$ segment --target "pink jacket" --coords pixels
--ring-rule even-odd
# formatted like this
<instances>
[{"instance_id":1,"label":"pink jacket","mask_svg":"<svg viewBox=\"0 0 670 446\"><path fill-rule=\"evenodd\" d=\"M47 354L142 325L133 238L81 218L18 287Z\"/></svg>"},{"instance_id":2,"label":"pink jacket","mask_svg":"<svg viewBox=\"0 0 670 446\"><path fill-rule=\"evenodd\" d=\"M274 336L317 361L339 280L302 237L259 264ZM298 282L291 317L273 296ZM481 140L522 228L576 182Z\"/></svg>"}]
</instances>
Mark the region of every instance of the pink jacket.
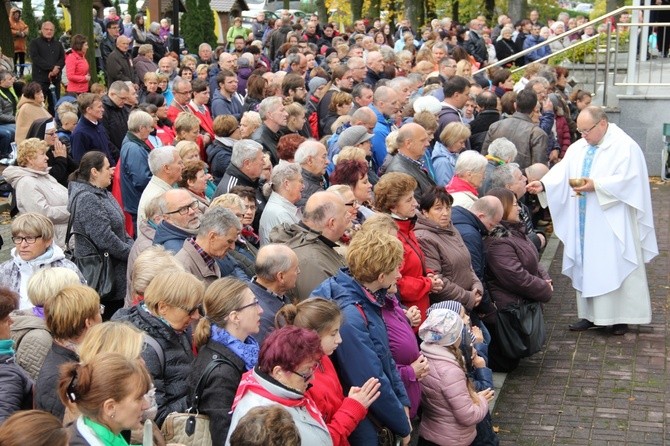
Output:
<instances>
[{"instance_id":1,"label":"pink jacket","mask_svg":"<svg viewBox=\"0 0 670 446\"><path fill-rule=\"evenodd\" d=\"M89 69L89 65L85 57L75 51L72 51L66 56L65 63L67 79L68 79L67 92L72 93L84 93L89 91L89 82L85 76L90 74Z\"/></svg>"},{"instance_id":2,"label":"pink jacket","mask_svg":"<svg viewBox=\"0 0 670 446\"><path fill-rule=\"evenodd\" d=\"M421 380L423 415L419 433L422 438L441 445L460 446L469 446L476 437L476 424L484 418L488 410L488 403L485 398L479 396L479 404L474 404L468 391L466 383L467 377L452 353L444 347L423 342L421 346L422 353L428 360L430 368L429 374Z\"/></svg>"}]
</instances>

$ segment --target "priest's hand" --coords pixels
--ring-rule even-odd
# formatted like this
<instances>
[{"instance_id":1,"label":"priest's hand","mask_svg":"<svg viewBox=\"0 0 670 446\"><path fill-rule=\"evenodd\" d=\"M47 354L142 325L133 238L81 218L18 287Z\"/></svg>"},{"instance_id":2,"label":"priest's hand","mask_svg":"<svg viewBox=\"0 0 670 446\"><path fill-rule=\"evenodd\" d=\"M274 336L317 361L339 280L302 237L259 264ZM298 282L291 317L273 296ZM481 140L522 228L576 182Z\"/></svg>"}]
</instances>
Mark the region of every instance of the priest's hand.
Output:
<instances>
[{"instance_id":1,"label":"priest's hand","mask_svg":"<svg viewBox=\"0 0 670 446\"><path fill-rule=\"evenodd\" d=\"M595 184L592 178L582 178L585 180L585 184L583 186L579 187L575 187L572 189L576 192L594 192L595 190Z\"/></svg>"},{"instance_id":2,"label":"priest's hand","mask_svg":"<svg viewBox=\"0 0 670 446\"><path fill-rule=\"evenodd\" d=\"M538 194L544 190L544 186L543 185L538 179L527 184L526 189L527 192L531 194Z\"/></svg>"}]
</instances>

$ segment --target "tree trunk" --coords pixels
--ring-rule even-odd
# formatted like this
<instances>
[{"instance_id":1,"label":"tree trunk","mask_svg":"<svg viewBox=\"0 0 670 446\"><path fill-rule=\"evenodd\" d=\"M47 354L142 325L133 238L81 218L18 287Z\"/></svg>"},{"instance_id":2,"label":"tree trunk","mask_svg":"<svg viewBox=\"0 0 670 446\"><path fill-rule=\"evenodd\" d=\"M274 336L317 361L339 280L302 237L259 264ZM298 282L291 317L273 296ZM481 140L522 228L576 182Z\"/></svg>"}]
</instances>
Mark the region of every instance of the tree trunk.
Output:
<instances>
[{"instance_id":1,"label":"tree trunk","mask_svg":"<svg viewBox=\"0 0 670 446\"><path fill-rule=\"evenodd\" d=\"M8 24L7 26L0 27L0 48L2 48L2 53L8 57L13 58L14 53L14 49L13 40L10 28ZM0 13L0 23L9 24L9 18L8 11L11 6L8 0L4 0L6 1L2 1L2 5Z\"/></svg>"},{"instance_id":2,"label":"tree trunk","mask_svg":"<svg viewBox=\"0 0 670 446\"><path fill-rule=\"evenodd\" d=\"M454 0L452 4L452 19L454 22L458 22L459 20L459 2L458 0Z\"/></svg>"},{"instance_id":3,"label":"tree trunk","mask_svg":"<svg viewBox=\"0 0 670 446\"><path fill-rule=\"evenodd\" d=\"M369 12L369 16L374 18L379 17L380 17L381 5L381 0L372 0L370 1Z\"/></svg>"},{"instance_id":4,"label":"tree trunk","mask_svg":"<svg viewBox=\"0 0 670 446\"><path fill-rule=\"evenodd\" d=\"M91 13L93 6L92 0L79 0L70 2L70 11L72 23L72 35L79 34L86 36L89 46L86 56L89 64L89 68L92 82L97 82L97 71L95 57L95 41L93 33L93 19Z\"/></svg>"},{"instance_id":5,"label":"tree trunk","mask_svg":"<svg viewBox=\"0 0 670 446\"><path fill-rule=\"evenodd\" d=\"M410 20L412 28L417 33L419 33L419 27L422 22L421 12L423 3L422 0L404 0L404 17L409 20Z\"/></svg>"},{"instance_id":6,"label":"tree trunk","mask_svg":"<svg viewBox=\"0 0 670 446\"><path fill-rule=\"evenodd\" d=\"M485 0L484 7L484 14L487 19L490 23L495 23L494 18L498 18L495 15L495 0Z\"/></svg>"},{"instance_id":7,"label":"tree trunk","mask_svg":"<svg viewBox=\"0 0 670 446\"><path fill-rule=\"evenodd\" d=\"M316 10L319 17L319 21L321 25L325 25L328 21L328 10L325 3L325 0L316 0Z\"/></svg>"},{"instance_id":8,"label":"tree trunk","mask_svg":"<svg viewBox=\"0 0 670 446\"><path fill-rule=\"evenodd\" d=\"M283 0L283 9L288 10L286 9L290 9L290 0Z\"/></svg>"},{"instance_id":9,"label":"tree trunk","mask_svg":"<svg viewBox=\"0 0 670 446\"><path fill-rule=\"evenodd\" d=\"M508 7L508 16L511 17L513 22L520 20L525 17L525 12L527 4L527 0L509 0Z\"/></svg>"},{"instance_id":10,"label":"tree trunk","mask_svg":"<svg viewBox=\"0 0 670 446\"><path fill-rule=\"evenodd\" d=\"M363 0L351 0L352 21L360 20L362 17Z\"/></svg>"}]
</instances>

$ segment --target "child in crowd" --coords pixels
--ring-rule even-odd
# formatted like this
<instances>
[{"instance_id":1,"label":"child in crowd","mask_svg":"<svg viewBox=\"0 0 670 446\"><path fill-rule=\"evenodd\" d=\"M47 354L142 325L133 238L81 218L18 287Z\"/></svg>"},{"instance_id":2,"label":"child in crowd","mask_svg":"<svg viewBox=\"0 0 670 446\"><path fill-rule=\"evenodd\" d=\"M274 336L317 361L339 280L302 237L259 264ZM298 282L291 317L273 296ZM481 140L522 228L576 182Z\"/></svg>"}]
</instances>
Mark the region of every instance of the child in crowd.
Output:
<instances>
[{"instance_id":1,"label":"child in crowd","mask_svg":"<svg viewBox=\"0 0 670 446\"><path fill-rule=\"evenodd\" d=\"M77 114L71 111L66 111L59 114L60 125L57 131L57 135L60 142L64 144L69 155L71 149L71 134L77 123L79 118L78 118Z\"/></svg>"}]
</instances>

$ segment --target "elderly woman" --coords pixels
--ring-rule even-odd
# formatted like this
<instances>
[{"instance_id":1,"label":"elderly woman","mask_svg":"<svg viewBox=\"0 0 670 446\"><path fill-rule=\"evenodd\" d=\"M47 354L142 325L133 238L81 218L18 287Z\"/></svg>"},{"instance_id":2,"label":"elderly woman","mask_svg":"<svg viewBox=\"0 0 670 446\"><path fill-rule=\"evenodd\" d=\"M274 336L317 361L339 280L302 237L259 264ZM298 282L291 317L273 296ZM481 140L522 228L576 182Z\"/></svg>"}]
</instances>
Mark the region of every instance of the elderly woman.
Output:
<instances>
[{"instance_id":1,"label":"elderly woman","mask_svg":"<svg viewBox=\"0 0 670 446\"><path fill-rule=\"evenodd\" d=\"M226 253L244 273L249 280L255 275L255 264L258 248L247 240L242 234L249 218L253 221L253 217L255 210L255 205L252 213L248 212L248 207L243 198L236 194L229 193L221 195L212 201L210 208L223 207L231 211L239 220L243 228L235 243L235 248Z\"/></svg>"},{"instance_id":2,"label":"elderly woman","mask_svg":"<svg viewBox=\"0 0 670 446\"><path fill-rule=\"evenodd\" d=\"M58 396L64 401L69 401L81 414L77 421L70 426L70 444L90 445L107 444L127 444L120 432L141 427L142 412L150 406L144 396L151 389L151 378L142 362L135 359L130 359L118 353L105 353L96 356L94 361L86 363L75 363L64 365L58 385Z\"/></svg>"},{"instance_id":3,"label":"elderly woman","mask_svg":"<svg viewBox=\"0 0 670 446\"><path fill-rule=\"evenodd\" d=\"M447 185L446 190L450 193L453 198L453 205L468 208L478 199L478 189L484 180L486 168L488 161L484 156L476 152L469 150L460 154L454 168L454 175Z\"/></svg>"},{"instance_id":4,"label":"elderly woman","mask_svg":"<svg viewBox=\"0 0 670 446\"><path fill-rule=\"evenodd\" d=\"M466 148L466 142L470 136L471 132L468 126L459 122L453 122L445 126L440 135L440 141L436 141L432 154L432 162L435 174L435 181L438 186L444 187L449 183L454 175L455 167L459 154Z\"/></svg>"},{"instance_id":5,"label":"elderly woman","mask_svg":"<svg viewBox=\"0 0 670 446\"><path fill-rule=\"evenodd\" d=\"M391 356L387 329L380 311L386 302L388 289L394 285L400 276L399 270L403 259L403 248L397 238L387 232L363 230L356 234L348 247L346 258L349 269L341 269L336 276L326 280L313 291L312 295L334 300L342 311L343 322L340 328L342 342L335 351L333 359L337 366L345 395L353 387L362 387L370 377L378 378L381 385L379 398L369 407L369 417L362 421L349 437L351 444L370 445L377 444L377 426L389 428L395 435L408 439L412 428L409 419L410 400Z\"/></svg>"},{"instance_id":6,"label":"elderly woman","mask_svg":"<svg viewBox=\"0 0 670 446\"><path fill-rule=\"evenodd\" d=\"M483 287L472 268L470 254L459 233L454 227L451 220L451 208L453 200L449 194L441 187L434 187L422 195L419 200L420 213L415 229L416 236L425 255L426 264L428 268L441 274L444 286L442 290L431 295L431 303L447 300L454 300L459 302L470 311L478 305L483 294Z\"/></svg>"},{"instance_id":7,"label":"elderly woman","mask_svg":"<svg viewBox=\"0 0 670 446\"><path fill-rule=\"evenodd\" d=\"M85 283L85 280L74 263L66 259L62 249L53 243L54 233L54 227L50 220L43 215L32 213L18 215L11 223L12 239L15 246L11 251L11 259L0 265L0 283L19 293L21 298L19 308L24 309L32 308L33 304L29 301L28 292L28 283L33 274L43 268L63 267L73 271L78 275L80 282Z\"/></svg>"},{"instance_id":8,"label":"elderly woman","mask_svg":"<svg viewBox=\"0 0 670 446\"><path fill-rule=\"evenodd\" d=\"M491 231L484 241L486 253L486 280L491 297L499 311L523 300L547 302L551 299L553 291L552 280L539 262L539 255L535 246L525 235L523 223L519 220L519 210L516 196L510 189L495 188L487 193L499 198L503 205L503 218L500 224ZM520 359L507 357L500 351L494 334L489 349L489 367L496 372L508 372L516 368Z\"/></svg>"},{"instance_id":9,"label":"elderly woman","mask_svg":"<svg viewBox=\"0 0 670 446\"><path fill-rule=\"evenodd\" d=\"M198 159L196 160L190 160L185 162L183 167L181 180L177 183L179 187L186 189L200 202L202 208L206 209L209 205L210 201L205 194L208 182L211 178L210 174L206 172L207 164Z\"/></svg>"},{"instance_id":10,"label":"elderly woman","mask_svg":"<svg viewBox=\"0 0 670 446\"><path fill-rule=\"evenodd\" d=\"M33 274L28 283L28 295L30 302L35 307L28 309L15 311L12 315L13 323L11 329L11 336L15 343L16 363L29 373L33 380L37 380L46 356L50 349L53 341L51 334L47 328L44 319L44 306L46 302L67 286L79 284L81 279L74 271L61 267L54 267L40 270Z\"/></svg>"},{"instance_id":11,"label":"elderly woman","mask_svg":"<svg viewBox=\"0 0 670 446\"><path fill-rule=\"evenodd\" d=\"M335 169L330 177L331 184L335 185L342 184L350 187L354 195L355 200L358 205L356 219L360 223L375 213L369 207L372 200L372 191L373 185L369 182L368 169L368 165L364 162L360 160L339 160L335 167Z\"/></svg>"},{"instance_id":12,"label":"elderly woman","mask_svg":"<svg viewBox=\"0 0 670 446\"><path fill-rule=\"evenodd\" d=\"M141 253L136 258L132 265L132 269L128 277L128 289L124 307L128 308L141 302L144 298L144 294L146 289L156 275L165 272L183 272L184 269L181 263L176 260L172 252L159 245L152 246L150 242Z\"/></svg>"},{"instance_id":13,"label":"elderly woman","mask_svg":"<svg viewBox=\"0 0 670 446\"><path fill-rule=\"evenodd\" d=\"M515 145L505 137L501 137L492 141L488 148L488 153L486 156L487 162L484 179L478 189L478 195L482 196L489 190L491 183L491 176L497 166L510 163L514 161L517 155L517 150Z\"/></svg>"},{"instance_id":14,"label":"elderly woman","mask_svg":"<svg viewBox=\"0 0 670 446\"><path fill-rule=\"evenodd\" d=\"M235 393L243 373L254 368L257 364L260 347L253 336L258 333L260 317L263 311L253 293L244 282L230 278L223 278L215 281L208 287L203 304L206 317L200 320L194 334L194 341L198 352L189 381L191 403L195 397L196 387L205 370L214 359L218 363L204 379L204 386L199 396L199 411L213 419L217 419L217 423L210 423L210 432L213 444L221 445L225 443L231 419L230 413Z\"/></svg>"},{"instance_id":15,"label":"elderly woman","mask_svg":"<svg viewBox=\"0 0 670 446\"><path fill-rule=\"evenodd\" d=\"M398 290L403 304L408 307L416 305L421 313L421 322L426 318L426 311L430 304L429 293L441 292L442 286L442 280L426 267L424 255L414 233L414 228L416 220L417 202L413 195L417 185L416 180L407 174L395 172L391 172L382 176L374 189L377 210L390 215L398 226L397 238L402 242L403 250L403 260L400 272L402 276L397 282Z\"/></svg>"},{"instance_id":16,"label":"elderly woman","mask_svg":"<svg viewBox=\"0 0 670 446\"><path fill-rule=\"evenodd\" d=\"M45 359L36 383L35 396L35 408L49 412L62 420L65 412L65 407L57 394L60 366L67 363L74 363L79 362L78 347L89 328L102 322L101 316L104 311L104 306L100 305L100 299L97 293L92 288L82 285L71 285L66 287L46 302L44 309L45 313L46 324L53 337L53 344Z\"/></svg>"},{"instance_id":17,"label":"elderly woman","mask_svg":"<svg viewBox=\"0 0 670 446\"><path fill-rule=\"evenodd\" d=\"M10 314L17 308L19 299L18 294L3 286L0 290L0 401L0 425L16 411L32 409L33 381L29 375L15 361L14 341L10 338L10 328L13 322L13 318Z\"/></svg>"},{"instance_id":18,"label":"elderly woman","mask_svg":"<svg viewBox=\"0 0 670 446\"><path fill-rule=\"evenodd\" d=\"M246 139L250 138L253 133L261 126L262 122L259 113L255 111L246 111L242 116L240 120L240 139Z\"/></svg>"},{"instance_id":19,"label":"elderly woman","mask_svg":"<svg viewBox=\"0 0 670 446\"><path fill-rule=\"evenodd\" d=\"M117 309L122 308L126 291L126 278L127 260L134 240L126 233L124 214L117 201L107 189L112 182L112 172L108 159L102 152L93 151L87 153L82 157L79 168L75 173L69 186L70 190L69 209L72 213L72 231L75 236L75 256L82 257L97 253L108 253L114 271L112 292L108 295L101 297L108 308L107 320Z\"/></svg>"},{"instance_id":20,"label":"elderly woman","mask_svg":"<svg viewBox=\"0 0 670 446\"><path fill-rule=\"evenodd\" d=\"M300 165L293 163L282 162L273 168L272 175L270 183L264 186L264 192L271 190L267 203L260 218L259 231L261 245L269 243L269 236L273 228L283 223L299 223L302 217L301 210L294 205L300 200L304 186Z\"/></svg>"},{"instance_id":21,"label":"elderly woman","mask_svg":"<svg viewBox=\"0 0 670 446\"><path fill-rule=\"evenodd\" d=\"M333 445L332 439L321 413L315 403L305 394L323 355L319 335L312 330L290 326L275 330L265 339L259 353L258 365L244 374L238 388L233 405L233 414L229 429L229 437L243 416L254 407L278 404L290 413L300 433L301 445Z\"/></svg>"},{"instance_id":22,"label":"elderly woman","mask_svg":"<svg viewBox=\"0 0 670 446\"><path fill-rule=\"evenodd\" d=\"M33 212L45 215L54 224L55 232L55 241L59 246L64 247L67 224L70 215L67 209L68 195L67 189L58 183L56 179L49 175L48 158L46 154L48 147L47 143L36 138L31 138L22 142L19 146L17 161L18 166L8 166L2 174L15 191L17 206L21 213Z\"/></svg>"},{"instance_id":23,"label":"elderly woman","mask_svg":"<svg viewBox=\"0 0 670 446\"><path fill-rule=\"evenodd\" d=\"M64 143L59 139L55 121L53 118L43 118L34 122L30 128L26 139L35 138L45 141L48 147L46 153L48 159L47 163L50 169L49 174L65 187L67 187L69 175L77 169L78 165L73 159L70 152L70 147ZM76 125L78 117L75 114L71 119L72 125ZM61 122L65 122L65 118L61 118Z\"/></svg>"},{"instance_id":24,"label":"elderly woman","mask_svg":"<svg viewBox=\"0 0 670 446\"><path fill-rule=\"evenodd\" d=\"M171 271L157 274L144 292L144 301L129 309L121 309L114 315L115 320L126 321L143 331L154 340L142 353L142 357L150 373L156 388L156 401L158 405L156 422L160 427L170 412L183 412L187 409L188 377L192 372L192 363L194 359L190 332L188 329L193 321L197 321L200 317L199 309L202 302L205 287L203 283L190 273Z\"/></svg>"},{"instance_id":25,"label":"elderly woman","mask_svg":"<svg viewBox=\"0 0 670 446\"><path fill-rule=\"evenodd\" d=\"M241 127L232 115L220 115L215 118L213 122L213 128L215 135L214 141L206 148L207 160L211 168L211 173L214 181L217 185L223 176L230 162L233 144L241 138Z\"/></svg>"},{"instance_id":26,"label":"elderly woman","mask_svg":"<svg viewBox=\"0 0 670 446\"><path fill-rule=\"evenodd\" d=\"M306 138L296 133L291 133L283 135L279 139L277 146L277 152L279 159L292 163L294 162L294 157L296 152L298 148L302 143L306 141Z\"/></svg>"},{"instance_id":27,"label":"elderly woman","mask_svg":"<svg viewBox=\"0 0 670 446\"><path fill-rule=\"evenodd\" d=\"M514 40L512 39L514 30L511 26L505 26L501 31L500 38L495 42L494 46L496 53L497 60L503 60L517 53L519 50ZM504 68L508 68L515 64L515 60L504 64Z\"/></svg>"},{"instance_id":28,"label":"elderly woman","mask_svg":"<svg viewBox=\"0 0 670 446\"><path fill-rule=\"evenodd\" d=\"M33 122L41 118L49 118L51 115L44 106L44 94L39 83L35 82L31 82L23 88L22 95L17 105L15 142L19 144L26 138L29 129Z\"/></svg>"}]
</instances>

